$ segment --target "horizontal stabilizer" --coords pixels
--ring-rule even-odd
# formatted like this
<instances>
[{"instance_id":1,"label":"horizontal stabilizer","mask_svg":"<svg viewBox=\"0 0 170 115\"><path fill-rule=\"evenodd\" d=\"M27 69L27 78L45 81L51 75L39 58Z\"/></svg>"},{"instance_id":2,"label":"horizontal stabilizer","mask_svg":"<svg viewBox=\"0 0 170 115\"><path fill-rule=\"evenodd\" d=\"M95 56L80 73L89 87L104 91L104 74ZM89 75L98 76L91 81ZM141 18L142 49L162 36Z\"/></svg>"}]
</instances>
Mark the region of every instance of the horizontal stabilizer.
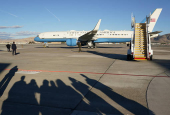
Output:
<instances>
[{"instance_id":1,"label":"horizontal stabilizer","mask_svg":"<svg viewBox=\"0 0 170 115\"><path fill-rule=\"evenodd\" d=\"M159 33L163 32L161 31L157 31L148 33L150 36L150 38L153 38L159 36Z\"/></svg>"},{"instance_id":2,"label":"horizontal stabilizer","mask_svg":"<svg viewBox=\"0 0 170 115\"><path fill-rule=\"evenodd\" d=\"M156 32L151 32L148 34L152 34L150 35L161 33L163 31L154 31Z\"/></svg>"}]
</instances>

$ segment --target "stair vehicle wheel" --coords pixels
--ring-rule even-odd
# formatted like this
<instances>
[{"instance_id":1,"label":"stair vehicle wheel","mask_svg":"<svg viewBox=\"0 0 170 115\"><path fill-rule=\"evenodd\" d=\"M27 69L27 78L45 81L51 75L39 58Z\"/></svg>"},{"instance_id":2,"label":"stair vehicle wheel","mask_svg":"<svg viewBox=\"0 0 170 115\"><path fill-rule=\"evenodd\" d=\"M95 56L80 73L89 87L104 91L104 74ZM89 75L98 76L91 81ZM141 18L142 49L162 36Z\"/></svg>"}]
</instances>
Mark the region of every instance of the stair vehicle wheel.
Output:
<instances>
[{"instance_id":1,"label":"stair vehicle wheel","mask_svg":"<svg viewBox=\"0 0 170 115\"><path fill-rule=\"evenodd\" d=\"M127 60L131 60L131 55L127 55Z\"/></svg>"},{"instance_id":2,"label":"stair vehicle wheel","mask_svg":"<svg viewBox=\"0 0 170 115\"><path fill-rule=\"evenodd\" d=\"M151 61L153 56L151 54L150 59Z\"/></svg>"}]
</instances>

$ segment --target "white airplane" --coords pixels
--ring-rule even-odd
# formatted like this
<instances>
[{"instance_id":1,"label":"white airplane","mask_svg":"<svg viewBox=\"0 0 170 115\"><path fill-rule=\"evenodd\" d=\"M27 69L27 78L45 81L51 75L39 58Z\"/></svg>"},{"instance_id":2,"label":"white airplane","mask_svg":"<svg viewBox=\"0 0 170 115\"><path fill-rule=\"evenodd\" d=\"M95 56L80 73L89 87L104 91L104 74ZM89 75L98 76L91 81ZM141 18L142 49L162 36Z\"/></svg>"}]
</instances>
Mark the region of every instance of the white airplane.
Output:
<instances>
[{"instance_id":1,"label":"white airplane","mask_svg":"<svg viewBox=\"0 0 170 115\"><path fill-rule=\"evenodd\" d=\"M66 42L67 46L76 46L77 44L77 42L81 42L81 46L88 45L88 48L93 48L96 46L95 43L105 43L103 42L109 43L113 43L128 42L131 40L134 31L109 31L111 30L98 31L101 21L101 19L100 19L94 29L90 31L77 31L73 30L69 31L64 31L50 32L46 32L39 34L36 38L35 36L34 41L47 43L48 42ZM158 8L151 14L150 15L150 19L152 19L150 22L148 30L149 30L151 37L155 37L159 35L157 34L161 32L161 31L152 32L153 29L155 25L162 10L162 8ZM146 18L141 22L142 23L146 23Z\"/></svg>"}]
</instances>

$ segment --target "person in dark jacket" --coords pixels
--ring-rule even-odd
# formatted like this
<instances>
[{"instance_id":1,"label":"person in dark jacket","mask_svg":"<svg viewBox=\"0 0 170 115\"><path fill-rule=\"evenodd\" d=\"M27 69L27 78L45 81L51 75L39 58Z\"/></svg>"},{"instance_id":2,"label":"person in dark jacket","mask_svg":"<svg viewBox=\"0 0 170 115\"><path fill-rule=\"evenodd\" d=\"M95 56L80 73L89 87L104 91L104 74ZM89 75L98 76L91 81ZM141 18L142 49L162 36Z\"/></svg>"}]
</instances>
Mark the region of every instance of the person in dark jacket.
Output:
<instances>
[{"instance_id":1,"label":"person in dark jacket","mask_svg":"<svg viewBox=\"0 0 170 115\"><path fill-rule=\"evenodd\" d=\"M7 51L10 52L10 46L12 45L8 44L5 46L7 47Z\"/></svg>"},{"instance_id":2,"label":"person in dark jacket","mask_svg":"<svg viewBox=\"0 0 170 115\"><path fill-rule=\"evenodd\" d=\"M16 42L13 42L12 47L12 55L14 55L14 52L16 56L16 51L17 47L15 43Z\"/></svg>"},{"instance_id":3,"label":"person in dark jacket","mask_svg":"<svg viewBox=\"0 0 170 115\"><path fill-rule=\"evenodd\" d=\"M78 48L79 48L79 52L81 52L81 42L77 42Z\"/></svg>"}]
</instances>

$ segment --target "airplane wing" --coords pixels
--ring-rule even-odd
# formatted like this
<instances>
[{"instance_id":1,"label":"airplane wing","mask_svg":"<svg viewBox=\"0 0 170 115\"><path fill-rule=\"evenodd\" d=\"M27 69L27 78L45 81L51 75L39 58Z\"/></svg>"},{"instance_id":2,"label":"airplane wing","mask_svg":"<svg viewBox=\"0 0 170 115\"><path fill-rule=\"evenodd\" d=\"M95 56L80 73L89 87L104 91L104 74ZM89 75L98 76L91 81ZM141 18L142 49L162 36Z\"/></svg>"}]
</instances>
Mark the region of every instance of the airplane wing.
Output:
<instances>
[{"instance_id":1,"label":"airplane wing","mask_svg":"<svg viewBox=\"0 0 170 115\"><path fill-rule=\"evenodd\" d=\"M97 24L93 30L79 37L78 41L90 41L94 36L97 32L99 28L101 21L101 20L100 18Z\"/></svg>"}]
</instances>

